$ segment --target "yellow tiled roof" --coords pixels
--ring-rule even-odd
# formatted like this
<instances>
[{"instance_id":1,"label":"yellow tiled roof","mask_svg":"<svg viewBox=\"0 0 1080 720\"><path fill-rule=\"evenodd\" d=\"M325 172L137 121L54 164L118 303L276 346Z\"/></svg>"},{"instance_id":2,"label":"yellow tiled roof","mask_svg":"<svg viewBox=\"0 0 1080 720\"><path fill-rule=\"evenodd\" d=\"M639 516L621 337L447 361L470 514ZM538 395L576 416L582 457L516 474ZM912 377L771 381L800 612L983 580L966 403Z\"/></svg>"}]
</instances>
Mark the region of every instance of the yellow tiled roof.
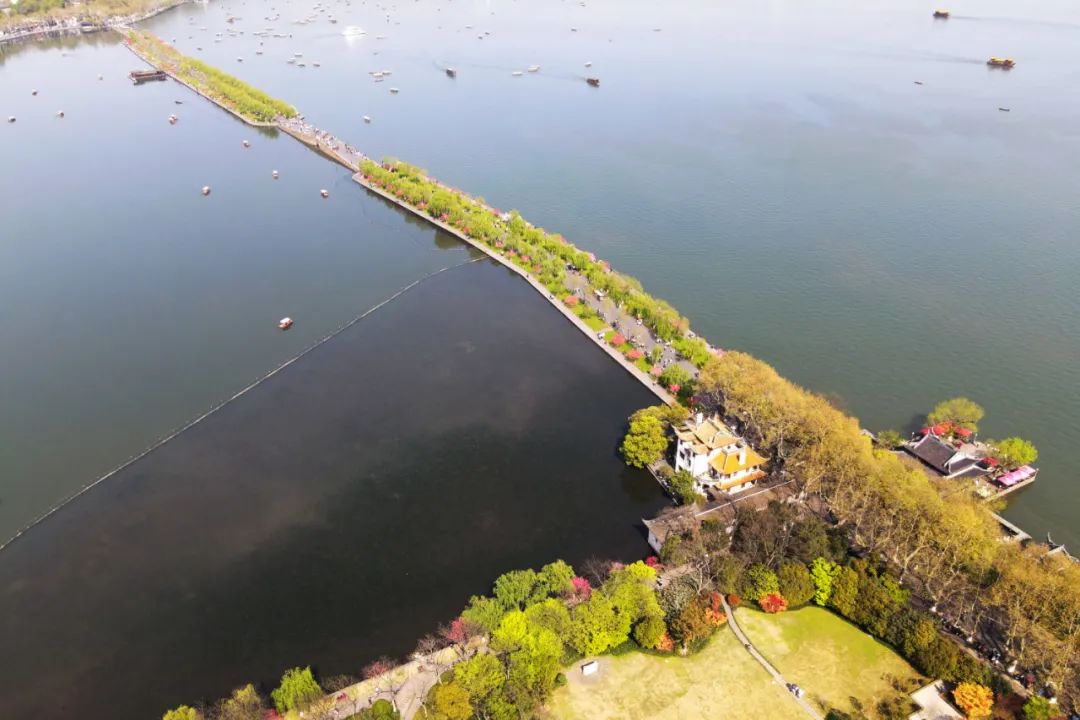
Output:
<instances>
[{"instance_id":1,"label":"yellow tiled roof","mask_svg":"<svg viewBox=\"0 0 1080 720\"><path fill-rule=\"evenodd\" d=\"M676 430L677 436L684 442L691 445L694 452L698 454L703 454L715 449L724 447L738 442L739 438L733 435L728 428L711 417L697 426L686 425Z\"/></svg>"},{"instance_id":2,"label":"yellow tiled roof","mask_svg":"<svg viewBox=\"0 0 1080 720\"><path fill-rule=\"evenodd\" d=\"M753 448L747 447L745 450L745 462L739 463L739 450L728 452L721 452L710 461L710 465L721 475L730 475L738 471L750 468L758 467L766 462L765 458L759 455Z\"/></svg>"}]
</instances>

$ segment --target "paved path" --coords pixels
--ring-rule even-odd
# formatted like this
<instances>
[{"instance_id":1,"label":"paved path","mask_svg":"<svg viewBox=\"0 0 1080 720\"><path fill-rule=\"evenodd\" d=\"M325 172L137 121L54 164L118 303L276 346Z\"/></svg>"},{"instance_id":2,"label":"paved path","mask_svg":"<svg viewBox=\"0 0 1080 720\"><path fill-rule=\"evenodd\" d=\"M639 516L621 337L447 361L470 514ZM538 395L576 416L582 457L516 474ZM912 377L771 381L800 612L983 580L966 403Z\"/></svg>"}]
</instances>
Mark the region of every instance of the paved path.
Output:
<instances>
[{"instance_id":1,"label":"paved path","mask_svg":"<svg viewBox=\"0 0 1080 720\"><path fill-rule=\"evenodd\" d=\"M766 660L747 638L736 621L734 612L727 602L726 597L722 597L722 603L730 625L736 636L748 651L770 674L776 682L786 689L788 684L780 673ZM802 706L809 716L817 720L823 720L821 715L803 698L799 698L789 691L791 698Z\"/></svg>"}]
</instances>

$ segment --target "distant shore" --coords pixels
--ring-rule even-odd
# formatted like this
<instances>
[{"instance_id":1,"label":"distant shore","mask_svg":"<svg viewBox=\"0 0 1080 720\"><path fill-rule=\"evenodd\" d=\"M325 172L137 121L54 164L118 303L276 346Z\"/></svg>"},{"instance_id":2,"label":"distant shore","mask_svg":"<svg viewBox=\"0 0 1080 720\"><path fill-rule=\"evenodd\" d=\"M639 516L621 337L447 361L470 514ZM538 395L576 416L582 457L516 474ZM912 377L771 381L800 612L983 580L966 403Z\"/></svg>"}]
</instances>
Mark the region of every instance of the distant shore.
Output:
<instances>
[{"instance_id":1,"label":"distant shore","mask_svg":"<svg viewBox=\"0 0 1080 720\"><path fill-rule=\"evenodd\" d=\"M75 34L90 34L106 30L119 28L146 20L161 13L194 0L170 0L140 13L121 15L102 16L91 13L83 13L60 17L50 16L26 19L25 22L0 25L0 44L27 40L31 40ZM84 29L83 24L89 24L91 29Z\"/></svg>"}]
</instances>

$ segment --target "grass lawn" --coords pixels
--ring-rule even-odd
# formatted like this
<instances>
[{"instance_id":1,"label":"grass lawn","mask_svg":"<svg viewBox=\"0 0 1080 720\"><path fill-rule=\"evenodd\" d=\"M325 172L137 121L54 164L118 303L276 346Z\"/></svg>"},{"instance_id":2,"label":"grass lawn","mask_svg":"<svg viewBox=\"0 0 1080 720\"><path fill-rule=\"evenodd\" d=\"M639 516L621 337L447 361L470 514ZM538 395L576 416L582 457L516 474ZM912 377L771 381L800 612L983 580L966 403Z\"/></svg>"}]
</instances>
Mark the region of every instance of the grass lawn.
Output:
<instances>
[{"instance_id":1,"label":"grass lawn","mask_svg":"<svg viewBox=\"0 0 1080 720\"><path fill-rule=\"evenodd\" d=\"M606 324L602 319L597 316L593 316L584 318L584 322L594 331L598 331L606 326Z\"/></svg>"},{"instance_id":2,"label":"grass lawn","mask_svg":"<svg viewBox=\"0 0 1080 720\"><path fill-rule=\"evenodd\" d=\"M824 711L834 707L847 712L854 710L852 698L856 700L870 717L876 717L876 705L884 698L897 694L891 686L894 678L907 685L920 676L908 663L887 646L876 640L854 625L821 608L807 607L795 611L771 615L749 608L737 610L737 620L749 639L788 681L797 683L805 690L807 699Z\"/></svg>"},{"instance_id":3,"label":"grass lawn","mask_svg":"<svg viewBox=\"0 0 1080 720\"><path fill-rule=\"evenodd\" d=\"M785 689L775 684L763 668L748 654L729 628L721 629L705 649L690 657L647 655L640 653L600 657L600 672L589 677L582 676L579 662L566 669L567 685L556 689L548 705L551 717L560 720L687 720L701 718L722 718L726 720L807 720L807 716Z\"/></svg>"}]
</instances>

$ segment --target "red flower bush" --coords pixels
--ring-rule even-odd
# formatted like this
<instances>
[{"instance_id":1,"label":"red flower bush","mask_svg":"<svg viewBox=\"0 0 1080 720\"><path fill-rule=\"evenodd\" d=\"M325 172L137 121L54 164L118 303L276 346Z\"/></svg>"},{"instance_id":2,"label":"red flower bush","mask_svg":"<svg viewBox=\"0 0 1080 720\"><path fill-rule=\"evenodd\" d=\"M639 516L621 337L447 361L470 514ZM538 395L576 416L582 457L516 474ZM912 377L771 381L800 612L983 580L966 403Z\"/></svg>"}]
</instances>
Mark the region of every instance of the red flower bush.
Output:
<instances>
[{"instance_id":1,"label":"red flower bush","mask_svg":"<svg viewBox=\"0 0 1080 720\"><path fill-rule=\"evenodd\" d=\"M762 610L767 613L779 613L787 610L787 601L780 593L769 593L761 598L758 602Z\"/></svg>"},{"instance_id":2,"label":"red flower bush","mask_svg":"<svg viewBox=\"0 0 1080 720\"><path fill-rule=\"evenodd\" d=\"M626 356L630 361L635 361L643 357L643 352L638 349L633 349L626 354Z\"/></svg>"},{"instance_id":3,"label":"red flower bush","mask_svg":"<svg viewBox=\"0 0 1080 720\"><path fill-rule=\"evenodd\" d=\"M674 650L675 644L669 633L665 632L656 643L655 649L661 652L671 652Z\"/></svg>"},{"instance_id":4,"label":"red flower bush","mask_svg":"<svg viewBox=\"0 0 1080 720\"><path fill-rule=\"evenodd\" d=\"M585 577L577 576L571 579L571 595L572 599L582 601L588 600L591 596L592 589L589 582Z\"/></svg>"},{"instance_id":5,"label":"red flower bush","mask_svg":"<svg viewBox=\"0 0 1080 720\"><path fill-rule=\"evenodd\" d=\"M569 307L576 307L579 303L579 298L574 295L569 295L564 298L564 303Z\"/></svg>"},{"instance_id":6,"label":"red flower bush","mask_svg":"<svg viewBox=\"0 0 1080 720\"><path fill-rule=\"evenodd\" d=\"M662 368L658 365L654 365L650 371L653 376L658 378L662 373Z\"/></svg>"},{"instance_id":7,"label":"red flower bush","mask_svg":"<svg viewBox=\"0 0 1080 720\"><path fill-rule=\"evenodd\" d=\"M681 385L677 383L673 383L669 388L671 392L677 394L681 389Z\"/></svg>"},{"instance_id":8,"label":"red flower bush","mask_svg":"<svg viewBox=\"0 0 1080 720\"><path fill-rule=\"evenodd\" d=\"M658 557L653 555L647 557L644 561L646 565L650 567L655 568L662 567Z\"/></svg>"},{"instance_id":9,"label":"red flower bush","mask_svg":"<svg viewBox=\"0 0 1080 720\"><path fill-rule=\"evenodd\" d=\"M732 593L727 596L727 600L729 605L733 608L739 607L741 604L741 599L739 595Z\"/></svg>"},{"instance_id":10,"label":"red flower bush","mask_svg":"<svg viewBox=\"0 0 1080 720\"><path fill-rule=\"evenodd\" d=\"M619 333L615 333L610 339L609 341L612 346L617 347L621 346L626 343L626 339L623 335Z\"/></svg>"}]
</instances>

